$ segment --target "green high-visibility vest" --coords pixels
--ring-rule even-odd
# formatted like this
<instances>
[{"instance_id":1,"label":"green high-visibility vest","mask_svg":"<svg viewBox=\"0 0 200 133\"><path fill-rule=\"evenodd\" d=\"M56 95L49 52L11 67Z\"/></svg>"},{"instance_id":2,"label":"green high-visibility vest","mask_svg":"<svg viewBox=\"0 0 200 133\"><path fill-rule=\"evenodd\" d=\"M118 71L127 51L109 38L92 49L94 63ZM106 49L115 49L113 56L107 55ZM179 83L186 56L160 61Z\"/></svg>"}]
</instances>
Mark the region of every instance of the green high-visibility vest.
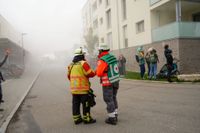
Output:
<instances>
[{"instance_id":1,"label":"green high-visibility vest","mask_svg":"<svg viewBox=\"0 0 200 133\"><path fill-rule=\"evenodd\" d=\"M157 56L155 54L151 54L150 57L150 63L152 64L156 64L157 62Z\"/></svg>"},{"instance_id":2,"label":"green high-visibility vest","mask_svg":"<svg viewBox=\"0 0 200 133\"><path fill-rule=\"evenodd\" d=\"M108 77L110 82L113 83L119 81L119 70L117 62L117 60L114 55L108 54L100 58L101 60L105 61L108 65L109 69L108 67Z\"/></svg>"}]
</instances>

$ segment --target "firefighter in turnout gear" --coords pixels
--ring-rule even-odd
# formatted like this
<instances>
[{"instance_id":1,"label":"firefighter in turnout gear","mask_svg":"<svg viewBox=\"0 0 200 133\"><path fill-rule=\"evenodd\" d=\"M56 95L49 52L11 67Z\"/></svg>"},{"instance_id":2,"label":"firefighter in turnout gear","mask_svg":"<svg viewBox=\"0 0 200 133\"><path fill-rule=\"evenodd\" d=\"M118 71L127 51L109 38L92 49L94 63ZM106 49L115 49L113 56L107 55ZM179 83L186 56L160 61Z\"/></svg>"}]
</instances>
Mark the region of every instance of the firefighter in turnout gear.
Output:
<instances>
[{"instance_id":1,"label":"firefighter in turnout gear","mask_svg":"<svg viewBox=\"0 0 200 133\"><path fill-rule=\"evenodd\" d=\"M108 124L116 125L117 124L118 110L117 93L119 86L119 71L117 63L117 59L111 54L109 54L109 48L107 44L101 43L99 46L98 64L97 65L96 74L99 78L100 76L100 81L102 85L103 91L103 98L107 106L107 108L108 118L104 121Z\"/></svg>"},{"instance_id":2,"label":"firefighter in turnout gear","mask_svg":"<svg viewBox=\"0 0 200 133\"><path fill-rule=\"evenodd\" d=\"M68 78L70 81L70 87L72 95L72 109L74 122L75 124L79 124L83 122L86 124L96 123L96 120L92 118L90 114L89 95L88 95L90 87L89 78L93 77L95 76L95 72L91 69L88 63L86 62L85 57L85 52L83 52L82 48L80 48L75 50L75 55L72 62L68 67ZM82 111L83 116L82 118L80 111L80 107L81 103L82 105L83 113Z\"/></svg>"}]
</instances>

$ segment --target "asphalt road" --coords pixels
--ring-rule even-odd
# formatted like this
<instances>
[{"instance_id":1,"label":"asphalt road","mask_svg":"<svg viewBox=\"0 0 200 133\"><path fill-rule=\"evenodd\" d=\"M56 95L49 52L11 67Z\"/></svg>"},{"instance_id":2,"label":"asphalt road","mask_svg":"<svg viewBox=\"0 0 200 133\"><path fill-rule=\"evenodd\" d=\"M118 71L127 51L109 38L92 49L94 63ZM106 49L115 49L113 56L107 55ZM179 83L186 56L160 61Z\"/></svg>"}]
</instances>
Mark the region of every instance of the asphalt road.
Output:
<instances>
[{"instance_id":1,"label":"asphalt road","mask_svg":"<svg viewBox=\"0 0 200 133\"><path fill-rule=\"evenodd\" d=\"M97 105L91 110L93 117L97 119L97 123L90 125L74 125L72 120L71 103L71 95L69 91L69 83L66 78L65 66L54 65L48 64L43 70L28 96L26 98L23 104L13 119L8 128L7 133L81 133L200 133L200 84L184 84L154 83L139 81L121 80L120 85L120 89L118 94L119 104L119 120L118 125L114 126L105 124L104 121L106 117L106 107L102 97L102 90L97 78L91 80L93 88L97 96Z\"/></svg>"}]
</instances>

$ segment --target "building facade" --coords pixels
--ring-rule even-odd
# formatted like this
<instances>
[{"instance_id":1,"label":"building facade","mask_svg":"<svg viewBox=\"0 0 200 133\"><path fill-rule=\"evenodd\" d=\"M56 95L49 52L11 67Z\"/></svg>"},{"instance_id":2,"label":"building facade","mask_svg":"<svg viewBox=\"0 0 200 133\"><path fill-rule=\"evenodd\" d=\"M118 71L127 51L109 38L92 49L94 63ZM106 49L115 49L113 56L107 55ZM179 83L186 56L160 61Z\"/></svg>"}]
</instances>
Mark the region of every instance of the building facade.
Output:
<instances>
[{"instance_id":1,"label":"building facade","mask_svg":"<svg viewBox=\"0 0 200 133\"><path fill-rule=\"evenodd\" d=\"M139 69L134 57L137 47L142 45L146 51L149 47L154 47L158 52L160 62L158 66L159 70L165 62L165 58L163 54L164 50L163 47L165 44L169 44L173 51L173 55L181 61L178 64L181 73L200 73L200 67L199 69L200 62L200 0L88 0L83 10L84 29L89 29L87 28L92 27L94 31L94 35L97 35L99 39L99 42L104 42L108 44L113 52L113 53L117 55L122 54L127 58L127 69L131 71L138 71ZM84 30L84 34L86 34L88 30Z\"/></svg>"},{"instance_id":2,"label":"building facade","mask_svg":"<svg viewBox=\"0 0 200 133\"><path fill-rule=\"evenodd\" d=\"M9 68L16 69L14 68L19 68L23 69L24 65L24 52L25 52L23 48L23 34L22 34L13 28L4 17L0 15L0 60L2 60L3 59L5 55L5 51L6 49L10 49L11 50L11 54L10 54L8 59L6 63L1 69L6 70L1 72L5 73L3 72L7 71Z\"/></svg>"}]
</instances>

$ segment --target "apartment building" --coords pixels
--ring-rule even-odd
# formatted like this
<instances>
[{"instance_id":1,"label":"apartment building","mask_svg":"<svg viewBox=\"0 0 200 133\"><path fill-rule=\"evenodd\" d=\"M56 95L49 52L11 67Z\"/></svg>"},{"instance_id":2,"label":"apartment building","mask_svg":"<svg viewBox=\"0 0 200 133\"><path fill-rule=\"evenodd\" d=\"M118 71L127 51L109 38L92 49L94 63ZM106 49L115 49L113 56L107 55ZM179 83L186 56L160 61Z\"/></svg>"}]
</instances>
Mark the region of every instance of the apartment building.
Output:
<instances>
[{"instance_id":1,"label":"apartment building","mask_svg":"<svg viewBox=\"0 0 200 133\"><path fill-rule=\"evenodd\" d=\"M200 28L200 0L88 0L85 6L91 9L88 11L83 8L83 20L88 21L86 25L84 25L85 28L92 27L94 31L94 35L97 35L99 39L99 42L103 42L107 43L110 47L113 53L117 55L124 54L127 59L127 69L131 71L138 71L139 69L134 57L137 47L142 45L146 51L149 47L153 47L157 50L160 60L158 67L159 69L165 62L165 58L163 54L164 49L163 48L164 44L169 44L173 51L173 55L181 61L178 64L181 73L200 73ZM86 17L89 13L90 19L86 19ZM87 30L83 31L86 35Z\"/></svg>"}]
</instances>

